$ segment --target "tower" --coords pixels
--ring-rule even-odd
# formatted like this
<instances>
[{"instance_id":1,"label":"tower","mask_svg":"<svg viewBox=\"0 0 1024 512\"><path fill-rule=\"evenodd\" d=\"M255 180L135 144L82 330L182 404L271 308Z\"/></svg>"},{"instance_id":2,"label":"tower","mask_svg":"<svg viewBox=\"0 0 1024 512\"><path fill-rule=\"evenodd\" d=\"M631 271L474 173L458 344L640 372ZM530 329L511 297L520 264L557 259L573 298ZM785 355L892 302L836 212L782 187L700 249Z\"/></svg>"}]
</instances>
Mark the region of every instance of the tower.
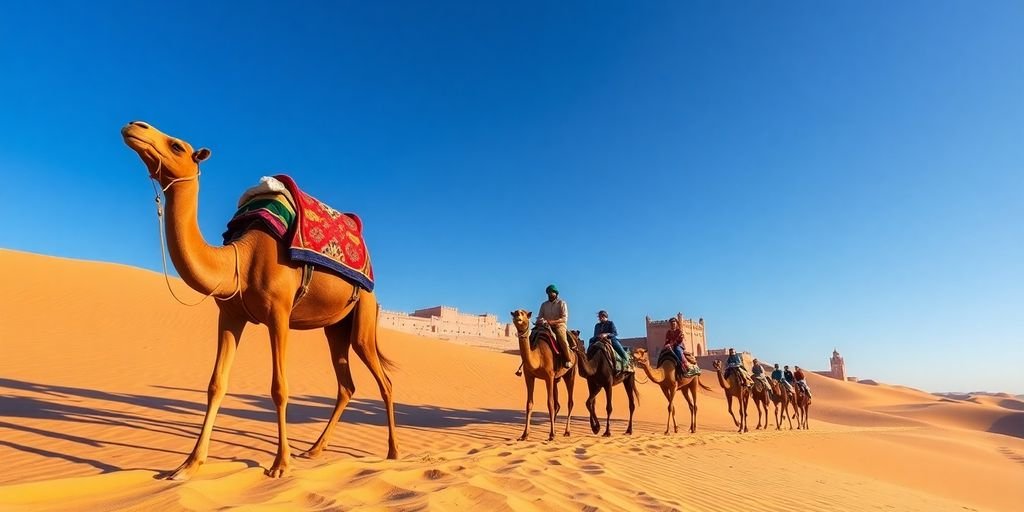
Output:
<instances>
[{"instance_id":1,"label":"tower","mask_svg":"<svg viewBox=\"0 0 1024 512\"><path fill-rule=\"evenodd\" d=\"M832 377L839 380L846 381L847 379L844 360L835 348L834 349L830 363Z\"/></svg>"}]
</instances>

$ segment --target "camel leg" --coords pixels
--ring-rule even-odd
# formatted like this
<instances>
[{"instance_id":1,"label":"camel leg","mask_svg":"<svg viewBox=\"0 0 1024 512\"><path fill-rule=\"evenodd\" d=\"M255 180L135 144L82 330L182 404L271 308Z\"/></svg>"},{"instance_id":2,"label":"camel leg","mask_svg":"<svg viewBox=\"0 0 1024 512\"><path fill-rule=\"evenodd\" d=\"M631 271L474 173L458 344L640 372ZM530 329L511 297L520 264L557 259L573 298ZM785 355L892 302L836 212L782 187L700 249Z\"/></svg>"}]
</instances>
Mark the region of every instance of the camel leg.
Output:
<instances>
[{"instance_id":1,"label":"camel leg","mask_svg":"<svg viewBox=\"0 0 1024 512\"><path fill-rule=\"evenodd\" d=\"M553 441L555 437L554 433L555 417L555 406L556 400L555 391L556 382L552 379L545 378L544 380L547 393L547 401L549 416L549 441Z\"/></svg>"},{"instance_id":2,"label":"camel leg","mask_svg":"<svg viewBox=\"0 0 1024 512\"><path fill-rule=\"evenodd\" d=\"M667 408L666 429L664 433L666 435L670 434L671 427L672 405L673 398L674 393L674 389L663 387L662 390L665 395L667 402Z\"/></svg>"},{"instance_id":3,"label":"camel leg","mask_svg":"<svg viewBox=\"0 0 1024 512\"><path fill-rule=\"evenodd\" d=\"M558 387L560 379L556 378L553 382L553 391L554 407L555 417L557 421L557 416L560 411L561 407L559 399L558 391Z\"/></svg>"},{"instance_id":4,"label":"camel leg","mask_svg":"<svg viewBox=\"0 0 1024 512\"><path fill-rule=\"evenodd\" d=\"M754 399L755 405L756 410L757 408L758 418L757 423L755 429L755 430L759 430L761 427L760 428L761 422L761 413L760 404L756 398Z\"/></svg>"},{"instance_id":5,"label":"camel leg","mask_svg":"<svg viewBox=\"0 0 1024 512\"><path fill-rule=\"evenodd\" d=\"M789 411L789 404L788 399L783 408L784 413L789 425L789 430L793 430L793 426L792 421L793 418Z\"/></svg>"},{"instance_id":6,"label":"camel leg","mask_svg":"<svg viewBox=\"0 0 1024 512\"><path fill-rule=\"evenodd\" d=\"M612 413L613 409L612 402L612 384L610 381L605 384L604 390L606 395L606 428L603 437L611 437L610 422L610 417Z\"/></svg>"},{"instance_id":7,"label":"camel leg","mask_svg":"<svg viewBox=\"0 0 1024 512\"><path fill-rule=\"evenodd\" d=\"M692 405L688 403L688 405L691 405L691 424L690 433L696 433L697 429L697 416L698 408L697 401L698 399L697 382L695 381L691 388L692 400Z\"/></svg>"},{"instance_id":8,"label":"camel leg","mask_svg":"<svg viewBox=\"0 0 1024 512\"><path fill-rule=\"evenodd\" d=\"M324 328L328 341L338 387L336 404L323 432L310 449L303 453L298 457L310 459L316 458L326 449L334 429L355 391L355 386L351 375L350 366L347 358L350 346L350 340L352 326L351 322L341 322Z\"/></svg>"},{"instance_id":9,"label":"camel leg","mask_svg":"<svg viewBox=\"0 0 1024 512\"><path fill-rule=\"evenodd\" d=\"M693 391L691 387L687 386L682 389L681 393L687 403L688 409L690 413L690 432L693 433L695 428L695 422L694 405L693 400L695 397L695 391L692 399L691 396L691 391Z\"/></svg>"},{"instance_id":10,"label":"camel leg","mask_svg":"<svg viewBox=\"0 0 1024 512\"><path fill-rule=\"evenodd\" d=\"M377 303L375 296L371 293L362 293L352 313L354 322L351 337L351 344L356 354L364 363L378 384L380 394L385 406L388 424L388 459L397 459L398 455L396 435L396 426L392 383L385 370L385 365L391 366L390 362L381 355L377 337L378 329L377 322L378 318Z\"/></svg>"},{"instance_id":11,"label":"camel leg","mask_svg":"<svg viewBox=\"0 0 1024 512\"><path fill-rule=\"evenodd\" d=\"M564 436L568 438L571 434L570 426L572 417L571 415L574 404L574 400L573 393L574 395L575 368L572 368L563 378L565 381L565 385L567 392L567 418Z\"/></svg>"},{"instance_id":12,"label":"camel leg","mask_svg":"<svg viewBox=\"0 0 1024 512\"><path fill-rule=\"evenodd\" d=\"M280 478L288 472L290 464L290 447L287 434L287 416L286 411L289 393L286 371L286 358L289 329L289 315L287 311L276 311L271 313L271 318L267 324L270 336L272 359L272 374L271 393L276 410L278 427L279 440L277 454L273 464L266 471L267 476L274 478Z\"/></svg>"},{"instance_id":13,"label":"camel leg","mask_svg":"<svg viewBox=\"0 0 1024 512\"><path fill-rule=\"evenodd\" d=\"M739 402L741 418L741 432L748 432L748 414L749 396L742 396L742 389L741 391L741 397L739 398Z\"/></svg>"},{"instance_id":14,"label":"camel leg","mask_svg":"<svg viewBox=\"0 0 1024 512\"><path fill-rule=\"evenodd\" d=\"M533 412L533 401L535 382L535 378L527 372L524 377L526 385L526 393L527 397L526 406L526 419L524 431L520 438L520 441L524 441L528 439L530 429L532 412Z\"/></svg>"},{"instance_id":15,"label":"camel leg","mask_svg":"<svg viewBox=\"0 0 1024 512\"><path fill-rule=\"evenodd\" d=\"M589 414L589 422L591 427L592 433L596 435L600 432L600 424L596 412L595 404L596 402L596 397L600 389L595 380L588 379L588 397L585 404Z\"/></svg>"},{"instance_id":16,"label":"camel leg","mask_svg":"<svg viewBox=\"0 0 1024 512\"><path fill-rule=\"evenodd\" d=\"M634 376L627 376L623 383L623 386L627 394L629 409L629 416L628 425L624 435L632 435L633 418L635 409L635 388L636 384Z\"/></svg>"},{"instance_id":17,"label":"camel leg","mask_svg":"<svg viewBox=\"0 0 1024 512\"><path fill-rule=\"evenodd\" d=\"M248 321L226 314L222 309L218 319L219 337L218 348L214 366L208 388L207 409L200 435L192 452L180 466L165 476L174 480L186 480L192 476L201 464L205 462L216 416L223 399L226 394L229 375L238 343Z\"/></svg>"},{"instance_id":18,"label":"camel leg","mask_svg":"<svg viewBox=\"0 0 1024 512\"><path fill-rule=\"evenodd\" d=\"M733 395L726 393L728 411L730 415L734 421L734 423L737 427L740 426L739 420L738 420L733 412L732 401Z\"/></svg>"}]
</instances>

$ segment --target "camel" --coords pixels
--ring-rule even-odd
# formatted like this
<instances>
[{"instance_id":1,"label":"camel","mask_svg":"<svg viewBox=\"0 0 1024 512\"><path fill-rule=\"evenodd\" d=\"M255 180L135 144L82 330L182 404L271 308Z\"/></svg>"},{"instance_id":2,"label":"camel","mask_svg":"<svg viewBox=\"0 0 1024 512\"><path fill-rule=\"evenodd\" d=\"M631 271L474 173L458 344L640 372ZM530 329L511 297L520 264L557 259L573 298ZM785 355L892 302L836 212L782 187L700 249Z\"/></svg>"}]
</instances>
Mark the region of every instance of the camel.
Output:
<instances>
[{"instance_id":1,"label":"camel","mask_svg":"<svg viewBox=\"0 0 1024 512\"><path fill-rule=\"evenodd\" d=\"M388 427L388 459L397 459L392 383L387 373L395 364L379 351L377 336L377 300L373 293L359 288L333 273L314 270L307 292L297 304L295 299L302 282L302 266L289 263L286 245L260 229L249 230L228 245L216 247L207 244L199 228L197 218L200 164L211 155L208 149L195 150L185 141L165 134L145 122L133 121L124 126L121 131L125 144L136 152L147 167L150 178L159 184L166 196L165 224L170 257L181 278L188 286L207 297L214 296L219 309L217 354L207 392L207 407L201 431L193 450L179 467L164 476L180 481L190 478L206 460L215 419L227 390L229 373L242 332L249 322L267 325L272 353L272 379L271 392L278 419L278 445L276 458L265 474L274 478L286 475L292 463L286 422L288 395L285 357L290 329L306 330L324 328L338 385L336 404L323 432L302 457L313 458L325 451L335 425L351 399L354 389L348 356L350 346L371 372L377 383L386 408Z\"/></svg>"},{"instance_id":2,"label":"camel","mask_svg":"<svg viewBox=\"0 0 1024 512\"><path fill-rule=\"evenodd\" d=\"M755 379L754 384L751 388L751 397L757 409L758 415L756 430L762 429L762 409L763 407L764 429L768 429L770 415L768 414L769 410L769 404L771 401L771 394L768 390L772 389L760 379Z\"/></svg>"},{"instance_id":3,"label":"camel","mask_svg":"<svg viewBox=\"0 0 1024 512\"><path fill-rule=\"evenodd\" d=\"M612 390L615 385L622 384L627 394L629 405L629 420L625 435L632 435L633 419L636 404L639 400L639 391L635 379L635 372L622 372L616 375L613 361L608 357L614 357L610 343L603 341L596 341L594 345L602 343L607 347L590 350L594 353L589 358L580 344L576 344L575 348L579 369L579 374L587 380L589 391L586 406L590 414L590 422L593 434L597 434L600 430L600 423L596 413L595 406L597 394L603 389L606 396L606 420L604 437L611 437L610 418L613 409L612 404Z\"/></svg>"},{"instance_id":4,"label":"camel","mask_svg":"<svg viewBox=\"0 0 1024 512\"><path fill-rule=\"evenodd\" d=\"M791 393L785 390L778 381L772 380L772 394L771 398L774 405L774 413L777 425L777 430L781 430L781 423L783 418L789 422L789 429L793 430L792 417L789 412L789 407L794 399Z\"/></svg>"},{"instance_id":5,"label":"camel","mask_svg":"<svg viewBox=\"0 0 1024 512\"><path fill-rule=\"evenodd\" d=\"M727 400L728 410L738 428L739 433L749 432L747 422L747 409L750 396L750 388L744 384L737 372L733 372L727 382L723 376L722 366L721 361L717 360L712 363L717 375L720 386L724 389ZM737 399L740 411L740 416L738 420L733 412L732 405L733 398Z\"/></svg>"},{"instance_id":6,"label":"camel","mask_svg":"<svg viewBox=\"0 0 1024 512\"><path fill-rule=\"evenodd\" d=\"M801 390L799 386L795 386L795 404L797 412L797 429L809 430L808 419L809 408L811 404L811 397Z\"/></svg>"},{"instance_id":7,"label":"camel","mask_svg":"<svg viewBox=\"0 0 1024 512\"><path fill-rule=\"evenodd\" d=\"M697 429L697 386L707 391L713 391L708 387L699 381L699 374L692 377L682 377L677 375L676 366L672 360L666 360L662 362L656 373L651 369L647 350L643 348L636 348L633 353L634 362L646 373L650 381L659 385L668 402L668 416L665 434L672 432L678 433L678 427L675 416L674 398L676 390L681 390L690 410L690 432L695 433Z\"/></svg>"},{"instance_id":8,"label":"camel","mask_svg":"<svg viewBox=\"0 0 1024 512\"><path fill-rule=\"evenodd\" d=\"M575 353L566 354L572 363L572 368L555 367L555 355L550 346L540 341L536 349L530 347L530 321L532 313L521 309L511 312L512 322L517 332L521 357L523 362L522 369L527 393L525 429L519 440L526 441L529 436L533 406L533 395L535 379L539 379L544 382L547 393L547 401L550 424L549 441L555 440L555 417L560 409L557 394L557 384L559 380L564 380L568 395L567 403L568 409L564 436L570 437L571 412L574 404L573 395L575 372L577 358ZM570 336L569 344L578 343L574 331Z\"/></svg>"}]
</instances>

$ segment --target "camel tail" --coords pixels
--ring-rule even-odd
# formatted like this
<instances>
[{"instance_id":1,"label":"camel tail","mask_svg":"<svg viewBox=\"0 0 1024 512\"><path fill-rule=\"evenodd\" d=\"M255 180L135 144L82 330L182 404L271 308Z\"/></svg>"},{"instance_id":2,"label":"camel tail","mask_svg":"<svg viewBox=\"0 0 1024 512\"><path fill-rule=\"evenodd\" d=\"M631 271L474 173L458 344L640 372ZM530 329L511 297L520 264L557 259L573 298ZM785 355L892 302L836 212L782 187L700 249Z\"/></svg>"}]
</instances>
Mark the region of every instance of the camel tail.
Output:
<instances>
[{"instance_id":1,"label":"camel tail","mask_svg":"<svg viewBox=\"0 0 1024 512\"><path fill-rule=\"evenodd\" d=\"M633 392L636 407L640 405L640 391L639 386L636 382L634 377Z\"/></svg>"},{"instance_id":2,"label":"camel tail","mask_svg":"<svg viewBox=\"0 0 1024 512\"><path fill-rule=\"evenodd\" d=\"M397 371L399 368L397 364L394 360L384 355L380 347L380 323L379 321L380 311L378 306L376 313L374 323L374 340L375 338L374 348L382 367L385 371L385 378L387 378L390 385L390 378L386 373Z\"/></svg>"},{"instance_id":3,"label":"camel tail","mask_svg":"<svg viewBox=\"0 0 1024 512\"><path fill-rule=\"evenodd\" d=\"M703 389L707 391L713 391L712 389L701 382L700 379L699 374L697 377L697 382L699 386Z\"/></svg>"},{"instance_id":4,"label":"camel tail","mask_svg":"<svg viewBox=\"0 0 1024 512\"><path fill-rule=\"evenodd\" d=\"M391 372L397 371L399 367L394 361L383 354L378 345L377 350L377 354L382 366L386 371Z\"/></svg>"}]
</instances>

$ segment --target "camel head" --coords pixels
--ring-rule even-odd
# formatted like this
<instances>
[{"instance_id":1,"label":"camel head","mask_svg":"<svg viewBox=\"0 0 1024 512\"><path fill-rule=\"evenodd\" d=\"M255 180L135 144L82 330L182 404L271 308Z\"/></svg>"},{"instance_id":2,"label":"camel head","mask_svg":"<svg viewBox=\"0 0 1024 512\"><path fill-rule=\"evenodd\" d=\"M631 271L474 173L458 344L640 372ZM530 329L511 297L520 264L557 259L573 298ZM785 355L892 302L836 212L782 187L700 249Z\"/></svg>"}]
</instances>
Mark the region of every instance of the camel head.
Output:
<instances>
[{"instance_id":1,"label":"camel head","mask_svg":"<svg viewBox=\"0 0 1024 512\"><path fill-rule=\"evenodd\" d=\"M210 156L211 152L204 148L195 151L190 144L183 140L172 137L161 132L154 127L142 121L133 121L124 126L121 131L125 144L138 153L147 167L150 177L158 180L163 187L176 180L190 179L198 175L198 164Z\"/></svg>"},{"instance_id":2,"label":"camel head","mask_svg":"<svg viewBox=\"0 0 1024 512\"><path fill-rule=\"evenodd\" d=\"M635 363L644 366L648 366L649 362L648 357L648 353L647 349L643 348L635 348L633 352L633 359Z\"/></svg>"},{"instance_id":3,"label":"camel head","mask_svg":"<svg viewBox=\"0 0 1024 512\"><path fill-rule=\"evenodd\" d=\"M713 363L713 368L717 371L722 369L722 365L720 360L715 360Z\"/></svg>"},{"instance_id":4,"label":"camel head","mask_svg":"<svg viewBox=\"0 0 1024 512\"><path fill-rule=\"evenodd\" d=\"M519 309L511 312L512 322L519 334L524 334L529 330L532 313L521 309Z\"/></svg>"}]
</instances>

